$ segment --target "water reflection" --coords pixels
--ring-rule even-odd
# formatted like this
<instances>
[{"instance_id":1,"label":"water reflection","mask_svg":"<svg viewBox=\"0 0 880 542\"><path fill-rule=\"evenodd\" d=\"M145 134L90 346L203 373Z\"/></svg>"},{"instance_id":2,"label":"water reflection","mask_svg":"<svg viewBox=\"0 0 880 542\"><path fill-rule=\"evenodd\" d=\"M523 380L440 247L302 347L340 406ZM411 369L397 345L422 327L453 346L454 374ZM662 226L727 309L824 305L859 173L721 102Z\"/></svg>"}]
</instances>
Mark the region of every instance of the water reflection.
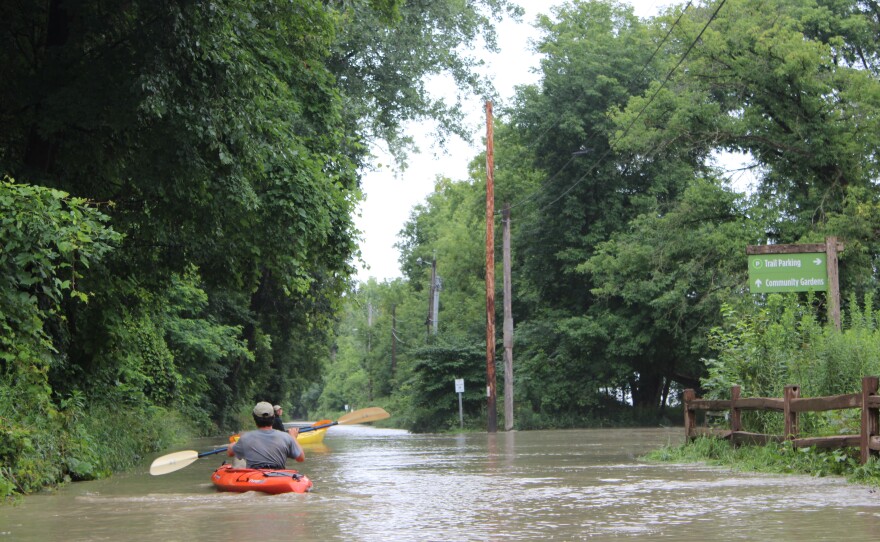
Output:
<instances>
[{"instance_id":1,"label":"water reflection","mask_svg":"<svg viewBox=\"0 0 880 542\"><path fill-rule=\"evenodd\" d=\"M56 494L28 497L21 505L0 507L0 540L100 540L191 541L217 538L247 540L490 540L723 539L817 540L842 538L841 526L845 525L847 538L877 539L880 534L880 498L870 489L849 485L840 479L739 474L701 466L645 464L636 458L656 445L681 441L681 429L510 432L493 434L419 435L354 426L338 426L328 433L322 445L307 452L307 462L297 465L316 483L313 493L305 495L226 494L217 492L209 482L210 474L223 458L207 457L180 471L155 478L147 474L148 462L140 470L102 481L70 485ZM217 441L196 442L196 449L213 449Z\"/></svg>"}]
</instances>

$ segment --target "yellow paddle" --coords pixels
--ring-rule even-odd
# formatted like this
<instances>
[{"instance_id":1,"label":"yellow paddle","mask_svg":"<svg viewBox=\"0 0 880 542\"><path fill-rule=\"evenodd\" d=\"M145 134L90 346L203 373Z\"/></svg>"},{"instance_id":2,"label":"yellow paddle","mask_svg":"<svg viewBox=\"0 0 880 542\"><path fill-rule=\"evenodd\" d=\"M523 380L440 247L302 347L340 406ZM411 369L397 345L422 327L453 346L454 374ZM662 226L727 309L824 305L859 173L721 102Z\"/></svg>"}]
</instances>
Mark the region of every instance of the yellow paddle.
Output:
<instances>
[{"instance_id":1,"label":"yellow paddle","mask_svg":"<svg viewBox=\"0 0 880 542\"><path fill-rule=\"evenodd\" d=\"M170 473L184 468L201 457L226 452L227 446L206 452L200 452L193 450L181 451L159 457L152 462L150 469L150 475L161 475ZM299 432L306 432L336 425L346 425L371 422L389 418L390 414L380 407L370 407L354 411L342 416L336 421L320 425L301 428Z\"/></svg>"}]
</instances>

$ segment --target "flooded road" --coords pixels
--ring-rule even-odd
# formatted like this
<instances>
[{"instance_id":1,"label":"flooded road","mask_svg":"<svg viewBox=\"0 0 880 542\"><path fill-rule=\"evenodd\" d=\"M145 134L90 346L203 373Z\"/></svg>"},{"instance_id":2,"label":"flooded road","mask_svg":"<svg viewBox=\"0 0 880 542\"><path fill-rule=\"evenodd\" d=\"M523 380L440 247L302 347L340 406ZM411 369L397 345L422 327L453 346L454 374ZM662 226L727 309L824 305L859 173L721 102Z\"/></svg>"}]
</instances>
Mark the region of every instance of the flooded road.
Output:
<instances>
[{"instance_id":1,"label":"flooded road","mask_svg":"<svg viewBox=\"0 0 880 542\"><path fill-rule=\"evenodd\" d=\"M802 540L880 539L880 493L833 478L745 474L692 465L648 464L637 457L658 445L682 442L683 429L573 430L454 435L413 435L402 431L338 425L328 432L323 446L307 448L307 462L296 465L315 482L313 493L277 495L218 493L210 483L210 474L224 458L210 455L177 472L159 476L148 475L149 459L141 468L106 480L72 484L53 494L26 497L20 505L0 507L0 541L74 541L329 540L364 541L410 540L443 541L620 540ZM194 443L203 452L224 444L221 438Z\"/></svg>"}]
</instances>

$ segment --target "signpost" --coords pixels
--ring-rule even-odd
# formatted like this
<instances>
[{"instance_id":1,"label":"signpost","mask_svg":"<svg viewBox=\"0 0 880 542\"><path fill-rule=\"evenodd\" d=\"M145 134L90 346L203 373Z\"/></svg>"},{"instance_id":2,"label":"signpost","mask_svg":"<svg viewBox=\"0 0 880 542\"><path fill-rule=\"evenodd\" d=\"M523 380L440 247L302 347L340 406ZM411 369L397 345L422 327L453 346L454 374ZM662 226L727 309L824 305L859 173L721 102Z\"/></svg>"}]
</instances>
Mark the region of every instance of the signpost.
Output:
<instances>
[{"instance_id":1,"label":"signpost","mask_svg":"<svg viewBox=\"0 0 880 542\"><path fill-rule=\"evenodd\" d=\"M843 244L838 242L837 237L827 237L824 244L767 245L747 246L749 273L749 288L751 293L760 294L778 292L827 291L826 295L829 318L840 331L840 296L838 278L838 253L844 249Z\"/></svg>"},{"instance_id":2,"label":"signpost","mask_svg":"<svg viewBox=\"0 0 880 542\"><path fill-rule=\"evenodd\" d=\"M462 395L464 391L464 379L455 379L455 390L458 395L459 408L460 420L460 426L463 430L463 416Z\"/></svg>"},{"instance_id":3,"label":"signpost","mask_svg":"<svg viewBox=\"0 0 880 542\"><path fill-rule=\"evenodd\" d=\"M828 291L828 274L826 264L826 253L772 254L752 255L748 256L749 272L749 285L751 293L790 292L811 291Z\"/></svg>"}]
</instances>

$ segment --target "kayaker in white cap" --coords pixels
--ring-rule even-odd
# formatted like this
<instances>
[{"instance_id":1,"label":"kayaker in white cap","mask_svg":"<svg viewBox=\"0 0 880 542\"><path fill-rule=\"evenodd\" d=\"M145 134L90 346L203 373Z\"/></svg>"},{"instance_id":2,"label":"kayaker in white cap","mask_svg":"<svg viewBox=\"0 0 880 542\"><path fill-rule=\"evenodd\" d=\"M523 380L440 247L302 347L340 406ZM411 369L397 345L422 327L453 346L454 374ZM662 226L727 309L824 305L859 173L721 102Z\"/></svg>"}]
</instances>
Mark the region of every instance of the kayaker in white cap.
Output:
<instances>
[{"instance_id":1,"label":"kayaker in white cap","mask_svg":"<svg viewBox=\"0 0 880 542\"><path fill-rule=\"evenodd\" d=\"M229 445L227 451L228 456L246 460L247 468L270 469L284 469L287 457L292 458L299 462L304 461L305 455L303 450L296 440L299 429L295 427L283 432L274 430L272 426L275 416L273 405L267 402L258 402L253 410L253 417L258 430L243 433L237 441Z\"/></svg>"}]
</instances>

